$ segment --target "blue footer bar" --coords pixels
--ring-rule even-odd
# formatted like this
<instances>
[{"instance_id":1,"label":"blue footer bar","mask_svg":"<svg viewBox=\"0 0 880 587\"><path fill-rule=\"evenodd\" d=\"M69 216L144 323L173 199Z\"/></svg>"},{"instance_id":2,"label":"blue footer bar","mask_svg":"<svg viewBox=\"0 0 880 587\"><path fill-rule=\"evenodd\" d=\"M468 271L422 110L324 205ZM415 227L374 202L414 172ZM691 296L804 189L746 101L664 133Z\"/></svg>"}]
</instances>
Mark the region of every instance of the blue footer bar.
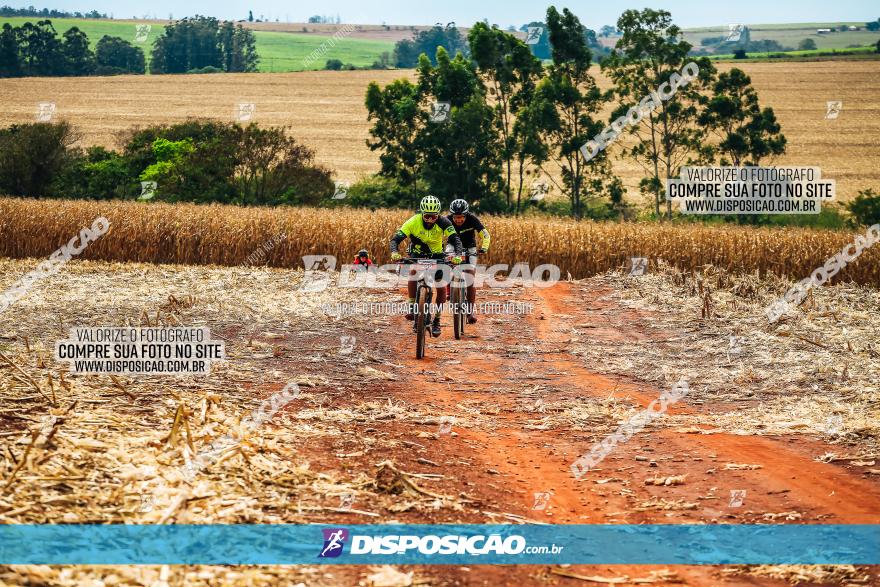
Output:
<instances>
[{"instance_id":1,"label":"blue footer bar","mask_svg":"<svg viewBox=\"0 0 880 587\"><path fill-rule=\"evenodd\" d=\"M0 564L286 564L674 564L697 565L732 564L880 564L880 525L468 525L276 525L0 525Z\"/></svg>"}]
</instances>

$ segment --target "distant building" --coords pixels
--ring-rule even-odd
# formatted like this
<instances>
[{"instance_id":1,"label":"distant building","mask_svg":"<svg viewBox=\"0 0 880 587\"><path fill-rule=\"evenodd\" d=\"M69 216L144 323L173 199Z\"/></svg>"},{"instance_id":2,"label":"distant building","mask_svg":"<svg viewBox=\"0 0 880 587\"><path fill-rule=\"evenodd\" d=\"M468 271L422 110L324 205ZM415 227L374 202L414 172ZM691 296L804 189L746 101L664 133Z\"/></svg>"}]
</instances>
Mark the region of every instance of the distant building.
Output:
<instances>
[{"instance_id":1,"label":"distant building","mask_svg":"<svg viewBox=\"0 0 880 587\"><path fill-rule=\"evenodd\" d=\"M861 30L861 27L851 25L848 28L849 31L857 31Z\"/></svg>"},{"instance_id":2,"label":"distant building","mask_svg":"<svg viewBox=\"0 0 880 587\"><path fill-rule=\"evenodd\" d=\"M820 34L828 34L832 32L832 29L828 28L819 28L821 29L817 29L817 33Z\"/></svg>"}]
</instances>

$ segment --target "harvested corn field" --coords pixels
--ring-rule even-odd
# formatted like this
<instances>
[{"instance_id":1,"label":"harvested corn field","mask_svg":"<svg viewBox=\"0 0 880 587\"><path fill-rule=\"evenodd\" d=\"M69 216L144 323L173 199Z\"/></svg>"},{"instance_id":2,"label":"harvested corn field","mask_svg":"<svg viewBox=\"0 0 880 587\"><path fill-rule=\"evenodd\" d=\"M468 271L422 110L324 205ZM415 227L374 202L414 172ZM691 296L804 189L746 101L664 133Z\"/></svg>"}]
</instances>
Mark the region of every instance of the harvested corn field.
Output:
<instances>
[{"instance_id":1,"label":"harvested corn field","mask_svg":"<svg viewBox=\"0 0 880 587\"><path fill-rule=\"evenodd\" d=\"M317 293L302 291L303 271L277 268L184 266L74 261L0 315L0 520L4 523L277 523L357 524L396 521L406 523L697 523L878 523L880 498L880 356L876 336L880 304L876 290L840 285L827 286L776 326L768 325L761 312L785 284L711 269L692 276L662 265L639 278L615 271L542 289L521 287L480 291L480 300L523 303L532 310L519 316L486 315L457 342L448 333L431 341L427 360L413 360L409 324L401 316L333 315L323 305L399 299L398 292L331 288ZM121 584L266 585L381 585L563 584L577 575L611 583L638 582L663 585L870 585L880 579L870 566L552 566L255 567L118 565L110 567L0 566L0 580L7 584L82 584L99 580ZM172 326L181 324L207 327L227 344L227 360L216 364L209 377L147 378L71 375L52 349L72 326ZM574 480L569 464L639 410L682 374L691 378L691 394L612 453L588 479ZM302 392L263 425L250 430L243 421L264 399L293 382ZM193 456L225 437L235 439L216 460L189 480L183 470ZM34 266L34 260L0 261L3 288ZM712 312L703 314L708 291Z\"/></svg>"},{"instance_id":2,"label":"harvested corn field","mask_svg":"<svg viewBox=\"0 0 880 587\"><path fill-rule=\"evenodd\" d=\"M317 162L333 169L341 180L351 181L379 170L378 155L366 146L370 124L364 102L367 83L376 80L381 86L401 77L415 78L412 70L389 71L330 71L251 75L123 76L108 78L33 78L4 80L0 87L0 126L33 121L40 102L55 102L58 116L82 130L82 144L116 147L116 134L133 126L180 122L192 117L232 120L239 103L255 103L254 121L264 126L289 126L295 138L317 151ZM837 180L838 199L847 200L863 189L880 187L880 171L875 163L880 159L880 107L875 97L880 93L880 61L829 61L788 63L737 63L752 79L763 106L773 107L788 141L788 153L773 163L779 166L821 166L823 177ZM632 162L615 158L619 148L613 148L615 172L622 178L632 199L638 199L638 183L645 173ZM825 120L828 101L842 101L843 109L837 120ZM611 85L596 67L593 72L603 90ZM719 64L720 72L733 65Z\"/></svg>"},{"instance_id":3,"label":"harvested corn field","mask_svg":"<svg viewBox=\"0 0 880 587\"><path fill-rule=\"evenodd\" d=\"M112 230L83 252L84 259L163 263L239 265L247 263L292 268L301 266L303 255L327 254L347 261L362 247L368 248L379 263L388 263L388 239L406 218L406 212L293 208L240 208L231 206L35 200L0 198L0 255L11 257L46 257L100 215L111 221ZM750 227L578 222L562 219L485 217L495 244L484 263L528 263L532 269L547 263L558 265L563 275L582 278L626 265L632 257L648 258L653 265L662 260L687 271L709 265L740 273L775 274L797 280L805 277L861 234L807 229L758 229ZM840 279L866 284L880 284L880 247L868 248L841 272Z\"/></svg>"}]
</instances>

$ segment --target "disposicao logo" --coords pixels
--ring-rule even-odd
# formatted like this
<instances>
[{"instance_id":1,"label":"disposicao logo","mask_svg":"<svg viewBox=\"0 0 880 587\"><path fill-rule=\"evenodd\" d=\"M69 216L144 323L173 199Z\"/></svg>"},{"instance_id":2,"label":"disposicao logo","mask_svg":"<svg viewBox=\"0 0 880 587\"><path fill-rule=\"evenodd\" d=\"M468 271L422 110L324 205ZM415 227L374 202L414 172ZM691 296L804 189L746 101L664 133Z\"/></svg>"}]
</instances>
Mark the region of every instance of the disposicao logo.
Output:
<instances>
[{"instance_id":1,"label":"disposicao logo","mask_svg":"<svg viewBox=\"0 0 880 587\"><path fill-rule=\"evenodd\" d=\"M342 554L345 543L349 537L349 530L342 528L332 528L328 529L322 529L324 541L322 550L318 558L335 558Z\"/></svg>"},{"instance_id":2,"label":"disposicao logo","mask_svg":"<svg viewBox=\"0 0 880 587\"><path fill-rule=\"evenodd\" d=\"M490 534L486 535L428 535L424 536L410 535L369 535L351 534L349 530L344 528L322 528L324 543L318 558L337 558L344 552L346 543L350 544L349 555L470 555L474 556L487 555L554 554L562 552L563 546L550 545L544 546L527 546L525 538L519 535Z\"/></svg>"}]
</instances>

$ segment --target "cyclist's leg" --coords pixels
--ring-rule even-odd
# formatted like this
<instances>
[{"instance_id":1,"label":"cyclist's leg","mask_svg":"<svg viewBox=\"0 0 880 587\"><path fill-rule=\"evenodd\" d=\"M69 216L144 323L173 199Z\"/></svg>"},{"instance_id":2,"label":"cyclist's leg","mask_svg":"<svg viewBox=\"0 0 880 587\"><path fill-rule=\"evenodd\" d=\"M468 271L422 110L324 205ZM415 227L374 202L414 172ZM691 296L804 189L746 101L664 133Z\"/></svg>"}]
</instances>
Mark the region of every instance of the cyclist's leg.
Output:
<instances>
[{"instance_id":1,"label":"cyclist's leg","mask_svg":"<svg viewBox=\"0 0 880 587\"><path fill-rule=\"evenodd\" d=\"M414 278L415 271L412 266L407 266L407 287L409 308L405 317L408 320L414 320L415 313L414 311L414 307L416 295L416 282Z\"/></svg>"},{"instance_id":2,"label":"cyclist's leg","mask_svg":"<svg viewBox=\"0 0 880 587\"><path fill-rule=\"evenodd\" d=\"M432 325L432 335L436 337L441 334L440 318L442 314L445 302L447 301L448 286L447 282L451 274L451 270L444 273L444 271L438 269L434 276L436 298L435 296L436 310Z\"/></svg>"}]
</instances>

